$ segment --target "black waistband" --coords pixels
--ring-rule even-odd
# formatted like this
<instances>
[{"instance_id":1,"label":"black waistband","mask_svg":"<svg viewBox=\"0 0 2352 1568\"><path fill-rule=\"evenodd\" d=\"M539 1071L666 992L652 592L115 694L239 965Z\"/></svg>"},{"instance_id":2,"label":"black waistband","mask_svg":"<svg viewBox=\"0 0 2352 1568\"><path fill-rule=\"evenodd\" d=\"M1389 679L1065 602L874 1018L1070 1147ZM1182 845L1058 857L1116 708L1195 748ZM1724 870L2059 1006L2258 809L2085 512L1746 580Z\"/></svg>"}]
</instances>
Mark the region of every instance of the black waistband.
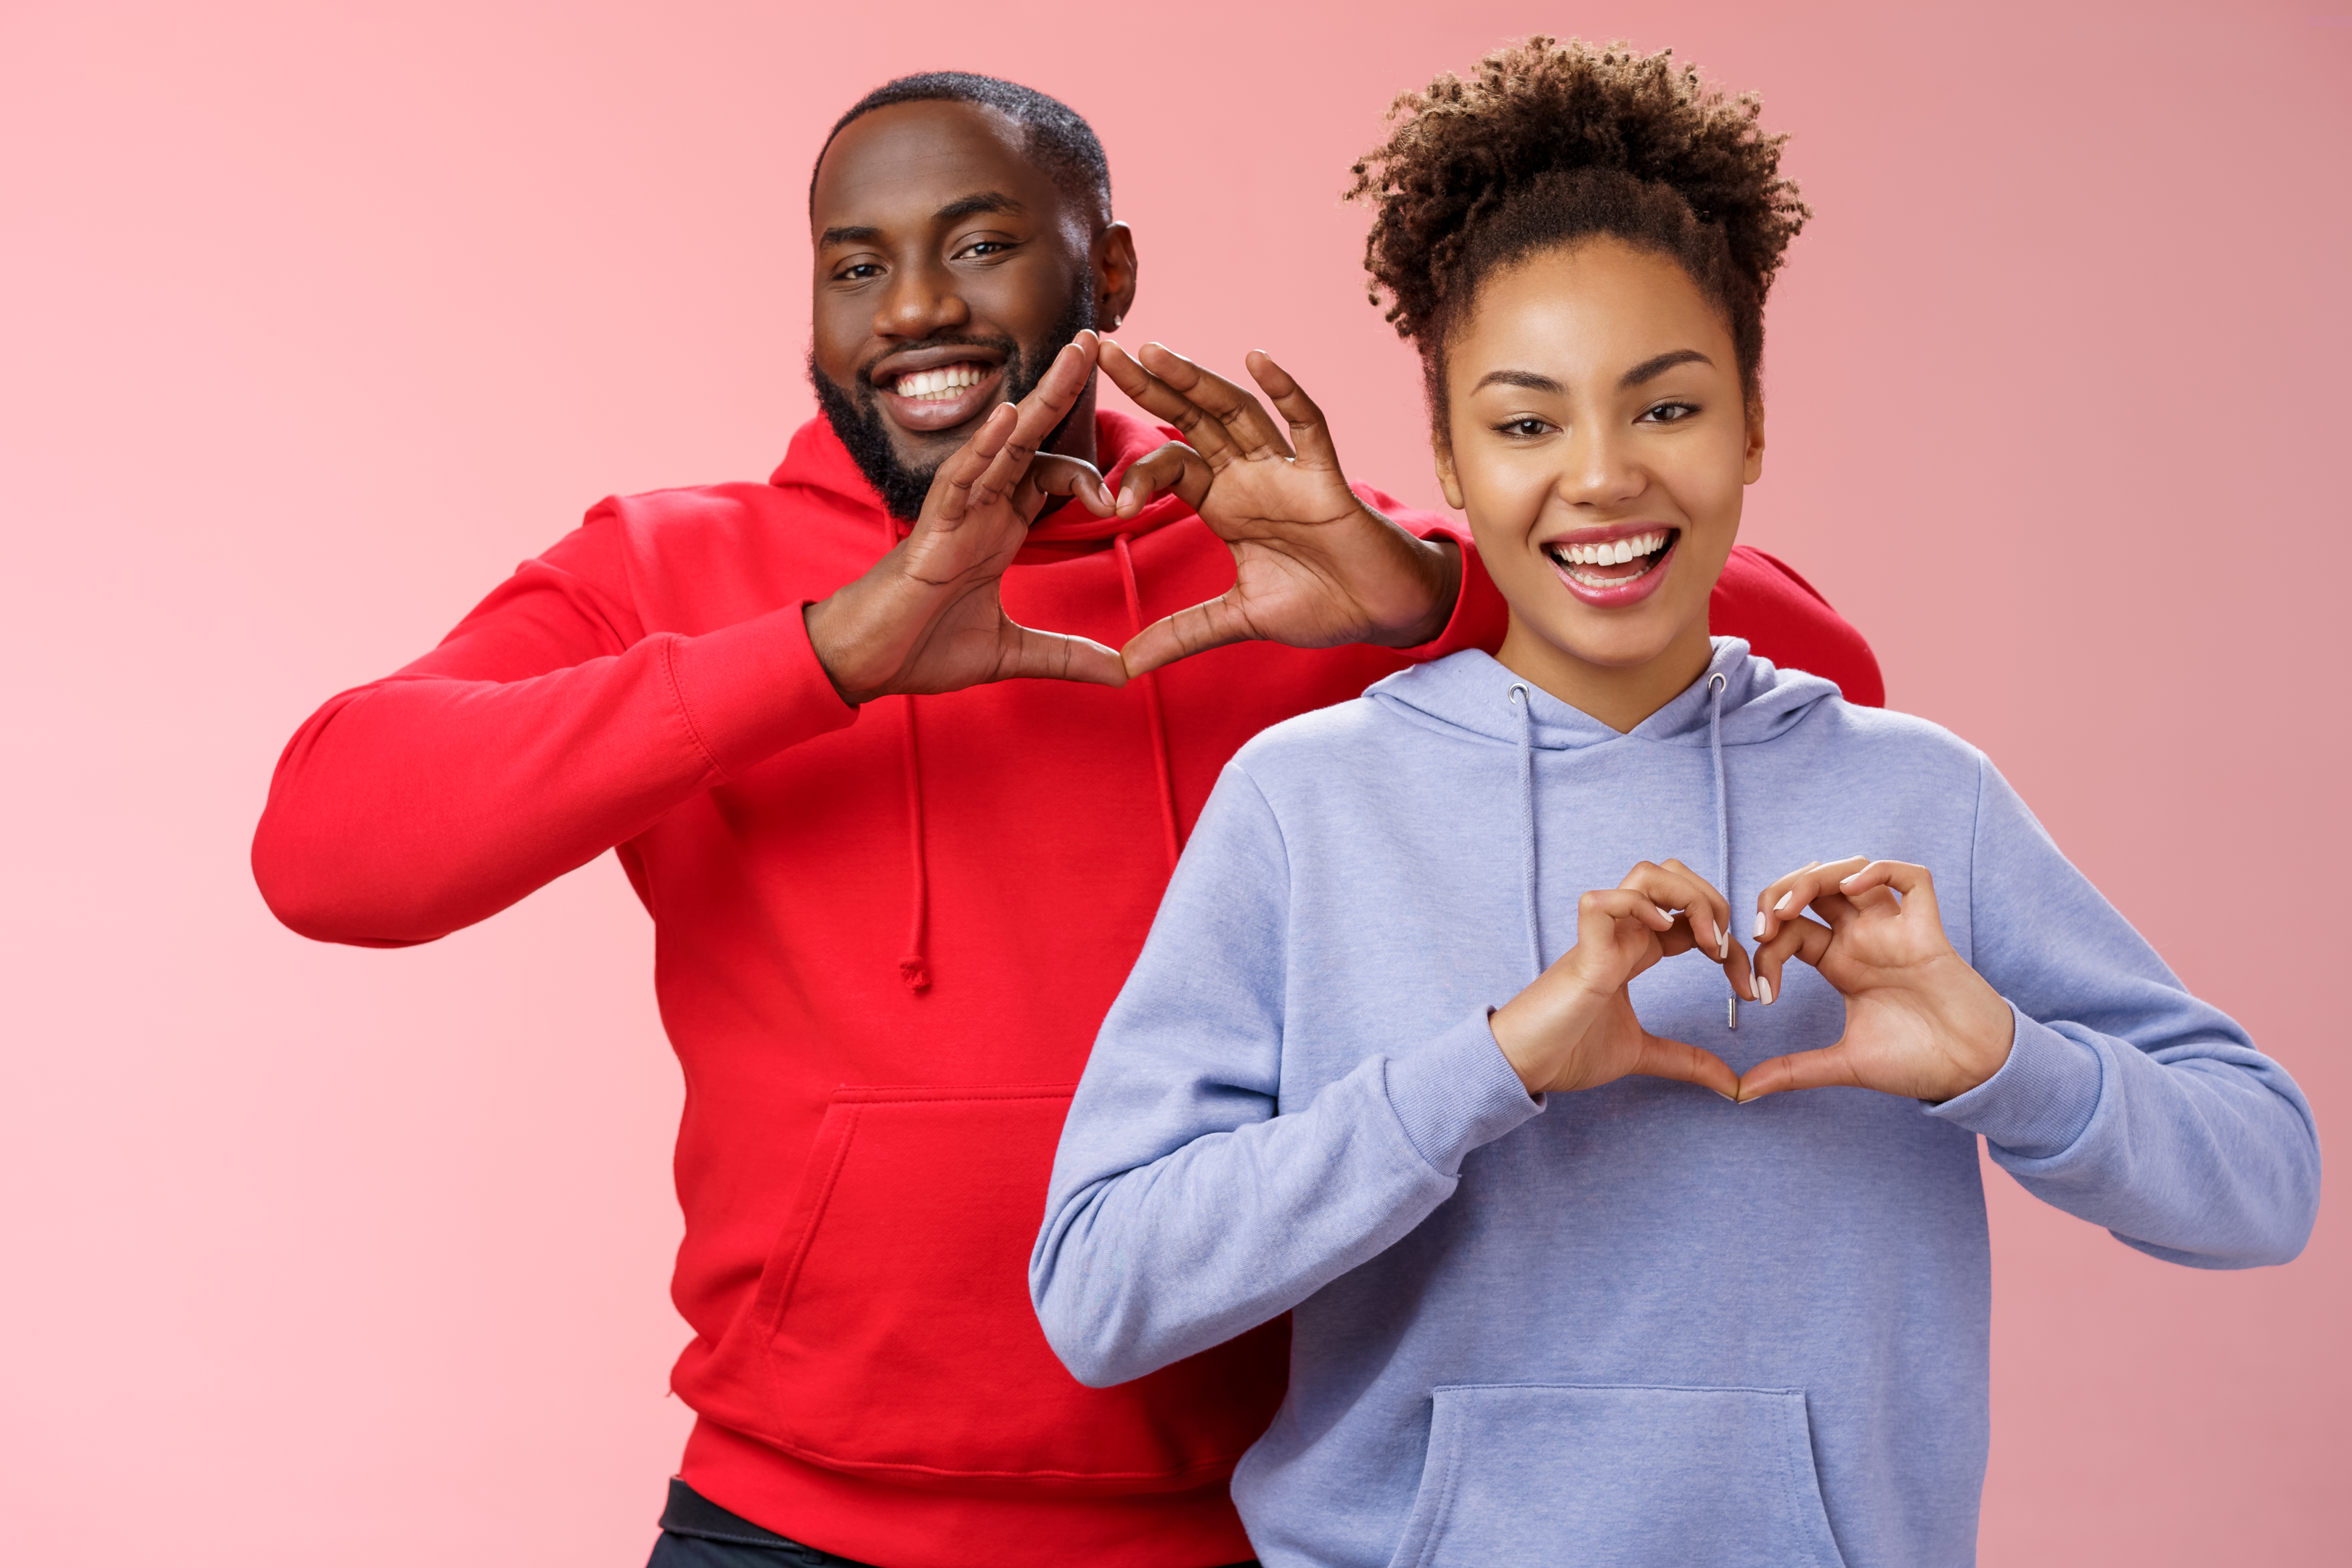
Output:
<instances>
[{"instance_id":1,"label":"black waistband","mask_svg":"<svg viewBox=\"0 0 2352 1568\"><path fill-rule=\"evenodd\" d=\"M661 1530L675 1534L736 1544L793 1548L802 1544L737 1515L698 1494L682 1480L674 1478L669 1481L667 1500L660 1521Z\"/></svg>"}]
</instances>

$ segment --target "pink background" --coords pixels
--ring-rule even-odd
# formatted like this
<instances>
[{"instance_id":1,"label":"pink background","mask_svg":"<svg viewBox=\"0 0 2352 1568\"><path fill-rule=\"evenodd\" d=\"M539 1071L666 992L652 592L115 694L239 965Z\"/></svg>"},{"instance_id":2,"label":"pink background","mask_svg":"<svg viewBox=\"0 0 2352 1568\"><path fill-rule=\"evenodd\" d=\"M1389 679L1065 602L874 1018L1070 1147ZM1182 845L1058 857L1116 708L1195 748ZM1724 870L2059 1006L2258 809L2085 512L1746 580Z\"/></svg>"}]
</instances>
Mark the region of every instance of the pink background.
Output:
<instances>
[{"instance_id":1,"label":"pink background","mask_svg":"<svg viewBox=\"0 0 2352 1568\"><path fill-rule=\"evenodd\" d=\"M1391 93L1535 27L1667 44L1765 100L1820 219L1799 244L1771 310L1770 454L1746 537L1794 560L1877 644L1894 701L1985 744L2074 856L2199 990L2242 1017L2336 1127L2345 1100L2346 675L2336 607L2345 583L2352 18L2306 4L2056 5L1216 4L1111 15L1102 6L8 3L0 31L0 479L10 600L0 706L11 842L0 952L0 1556L23 1563L640 1563L688 1414L664 1390L683 1332L664 1294L678 1224L665 1163L680 1090L651 1002L648 926L614 867L595 864L476 931L403 953L315 947L274 926L247 878L246 846L278 745L317 701L421 652L480 594L607 492L765 474L806 412L804 177L822 130L861 89L904 69L964 66L1059 93L1096 121L1143 252L1142 300L1129 327L1229 366L1251 345L1276 350L1326 402L1357 475L1433 500L1410 363L1358 289L1361 216L1333 199ZM2337 1211L2289 1269L2210 1275L2154 1263L1995 1176L1996 1431L1983 1535L1988 1563L2342 1561L2352 1241Z\"/></svg>"}]
</instances>

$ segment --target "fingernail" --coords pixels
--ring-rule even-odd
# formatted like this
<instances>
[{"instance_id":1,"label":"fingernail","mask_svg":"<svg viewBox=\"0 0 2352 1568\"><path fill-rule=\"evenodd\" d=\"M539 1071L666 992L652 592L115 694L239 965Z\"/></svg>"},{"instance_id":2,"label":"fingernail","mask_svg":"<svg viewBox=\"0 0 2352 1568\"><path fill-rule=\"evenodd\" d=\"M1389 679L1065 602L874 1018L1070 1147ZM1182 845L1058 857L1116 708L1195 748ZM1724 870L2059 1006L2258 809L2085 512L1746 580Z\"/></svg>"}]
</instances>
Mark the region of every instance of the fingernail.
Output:
<instances>
[{"instance_id":1,"label":"fingernail","mask_svg":"<svg viewBox=\"0 0 2352 1568\"><path fill-rule=\"evenodd\" d=\"M1755 986L1760 1004L1769 1006L1773 1000L1773 994L1771 985L1769 980L1759 974L1755 977Z\"/></svg>"},{"instance_id":2,"label":"fingernail","mask_svg":"<svg viewBox=\"0 0 2352 1568\"><path fill-rule=\"evenodd\" d=\"M1732 1103L1737 1104L1740 1102L1736 1095L1725 1093L1719 1090L1715 1090L1720 1097Z\"/></svg>"},{"instance_id":3,"label":"fingernail","mask_svg":"<svg viewBox=\"0 0 2352 1568\"><path fill-rule=\"evenodd\" d=\"M1766 937L1769 921L1770 917L1768 911L1759 910L1756 917L1753 934L1753 940L1761 941Z\"/></svg>"},{"instance_id":4,"label":"fingernail","mask_svg":"<svg viewBox=\"0 0 2352 1568\"><path fill-rule=\"evenodd\" d=\"M1794 899L1794 889L1783 893L1780 900L1774 905L1771 912L1777 915L1787 913Z\"/></svg>"},{"instance_id":5,"label":"fingernail","mask_svg":"<svg viewBox=\"0 0 2352 1568\"><path fill-rule=\"evenodd\" d=\"M1727 962L1729 942L1727 930L1718 929L1717 963Z\"/></svg>"}]
</instances>

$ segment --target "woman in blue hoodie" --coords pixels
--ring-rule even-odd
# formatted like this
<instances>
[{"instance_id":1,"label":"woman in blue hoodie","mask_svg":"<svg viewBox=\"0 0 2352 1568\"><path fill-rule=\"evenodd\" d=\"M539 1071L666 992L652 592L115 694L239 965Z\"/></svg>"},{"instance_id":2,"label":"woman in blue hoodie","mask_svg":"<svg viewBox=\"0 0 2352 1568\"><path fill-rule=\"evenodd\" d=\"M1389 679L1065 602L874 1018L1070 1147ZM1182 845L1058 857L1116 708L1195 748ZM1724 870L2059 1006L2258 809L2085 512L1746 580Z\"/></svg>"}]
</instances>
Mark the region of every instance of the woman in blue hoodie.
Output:
<instances>
[{"instance_id":1,"label":"woman in blue hoodie","mask_svg":"<svg viewBox=\"0 0 2352 1568\"><path fill-rule=\"evenodd\" d=\"M1927 721L1846 704L1834 687L1709 637L1706 609L1761 461L1761 303L1805 211L1753 116L1667 59L1534 39L1412 99L1357 183L1378 205L1369 263L1425 363L1440 475L1513 611L1499 655L1459 653L1263 733L1225 769L1087 1068L1066 1127L1030 1279L1046 1335L1081 1381L1106 1385L1160 1369L1289 1310L1295 1325L1288 1400L1234 1473L1234 1498L1268 1564L1924 1565L1971 1563L1988 1435L1989 1257L1976 1138L2032 1193L2156 1257L2203 1268L2278 1264L2296 1256L2313 1224L2320 1168L2309 1107L2232 1019L2197 999L2059 851L1983 753ZM1318 415L1287 377L1252 359L1299 443L1232 441L1194 407L1207 483L1308 487L1339 471ZM1172 415L1183 394L1156 382L1139 393Z\"/></svg>"}]
</instances>

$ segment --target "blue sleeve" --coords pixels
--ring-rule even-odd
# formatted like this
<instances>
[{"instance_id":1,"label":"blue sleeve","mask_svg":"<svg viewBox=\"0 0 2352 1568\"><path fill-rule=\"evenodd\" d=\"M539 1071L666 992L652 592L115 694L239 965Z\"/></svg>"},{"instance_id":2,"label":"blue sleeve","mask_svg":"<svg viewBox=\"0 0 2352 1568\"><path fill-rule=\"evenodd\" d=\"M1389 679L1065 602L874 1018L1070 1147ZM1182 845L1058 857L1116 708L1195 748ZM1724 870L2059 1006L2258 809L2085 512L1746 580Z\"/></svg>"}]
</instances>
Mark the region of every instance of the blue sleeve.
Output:
<instances>
[{"instance_id":1,"label":"blue sleeve","mask_svg":"<svg viewBox=\"0 0 2352 1568\"><path fill-rule=\"evenodd\" d=\"M2013 1006L2016 1044L1994 1079L1930 1111L1987 1137L1991 1157L2040 1199L2109 1230L2126 1244L2159 1258L2201 1268L2240 1268L2287 1262L2303 1249L2315 1219L2321 1164L2312 1111L2295 1083L2231 1018L2189 994L2153 950L2063 856L2003 778L1982 763L1969 905L1974 966Z\"/></svg>"},{"instance_id":2,"label":"blue sleeve","mask_svg":"<svg viewBox=\"0 0 2352 1568\"><path fill-rule=\"evenodd\" d=\"M1048 1342L1079 1381L1097 1387L1126 1381L1213 1346L1278 1315L1403 1237L1455 1190L1463 1156L1540 1111L1494 1041L1483 1009L1441 1035L1394 1055L1373 1053L1301 1107L1281 1104L1289 872L1277 818L1247 773L1229 765L1203 812L1137 964L1102 1029L1066 1121L1030 1272L1031 1296Z\"/></svg>"}]
</instances>

